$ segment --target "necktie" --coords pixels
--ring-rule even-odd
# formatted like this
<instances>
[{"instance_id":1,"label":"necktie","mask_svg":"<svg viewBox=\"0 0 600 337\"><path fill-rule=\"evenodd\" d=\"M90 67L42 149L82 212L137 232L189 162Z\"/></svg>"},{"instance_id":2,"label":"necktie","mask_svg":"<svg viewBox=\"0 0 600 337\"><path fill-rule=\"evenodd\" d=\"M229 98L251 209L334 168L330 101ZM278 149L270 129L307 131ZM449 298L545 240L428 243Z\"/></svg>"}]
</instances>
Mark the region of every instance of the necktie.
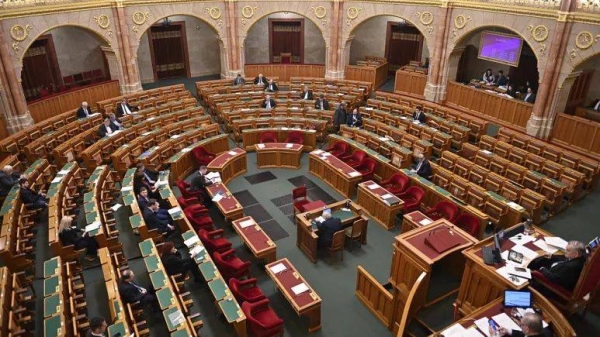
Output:
<instances>
[{"instance_id":1,"label":"necktie","mask_svg":"<svg viewBox=\"0 0 600 337\"><path fill-rule=\"evenodd\" d=\"M423 162L422 160L421 162L419 162L415 170L417 173L420 168Z\"/></svg>"},{"instance_id":2,"label":"necktie","mask_svg":"<svg viewBox=\"0 0 600 337\"><path fill-rule=\"evenodd\" d=\"M122 104L122 110L123 110L125 114L131 114L131 113L126 104Z\"/></svg>"},{"instance_id":3,"label":"necktie","mask_svg":"<svg viewBox=\"0 0 600 337\"><path fill-rule=\"evenodd\" d=\"M87 108L84 109L84 111L87 118L89 115Z\"/></svg>"},{"instance_id":4,"label":"necktie","mask_svg":"<svg viewBox=\"0 0 600 337\"><path fill-rule=\"evenodd\" d=\"M130 283L135 286L140 292L141 294L143 288L132 282Z\"/></svg>"},{"instance_id":5,"label":"necktie","mask_svg":"<svg viewBox=\"0 0 600 337\"><path fill-rule=\"evenodd\" d=\"M599 99L594 108L594 110L599 111L600 109L600 101Z\"/></svg>"},{"instance_id":6,"label":"necktie","mask_svg":"<svg viewBox=\"0 0 600 337\"><path fill-rule=\"evenodd\" d=\"M268 100L266 106L269 110L271 108L270 101L271 100Z\"/></svg>"}]
</instances>

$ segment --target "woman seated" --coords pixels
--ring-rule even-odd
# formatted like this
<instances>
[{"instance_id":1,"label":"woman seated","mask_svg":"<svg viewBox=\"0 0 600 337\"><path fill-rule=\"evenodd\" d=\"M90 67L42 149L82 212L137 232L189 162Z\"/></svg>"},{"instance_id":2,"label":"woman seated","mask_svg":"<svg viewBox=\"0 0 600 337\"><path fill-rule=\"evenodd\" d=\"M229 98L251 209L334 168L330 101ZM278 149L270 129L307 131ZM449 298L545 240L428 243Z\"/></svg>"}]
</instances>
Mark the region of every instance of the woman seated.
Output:
<instances>
[{"instance_id":1,"label":"woman seated","mask_svg":"<svg viewBox=\"0 0 600 337\"><path fill-rule=\"evenodd\" d=\"M173 242L168 241L163 244L161 251L161 256L162 262L169 276L180 274L185 274L189 271L194 277L194 282L198 283L202 282L202 278L200 274L198 266L192 258L188 256L185 256L182 254L175 248Z\"/></svg>"},{"instance_id":2,"label":"woman seated","mask_svg":"<svg viewBox=\"0 0 600 337\"><path fill-rule=\"evenodd\" d=\"M59 237L63 246L73 245L76 250L86 248L86 254L85 259L89 261L93 261L97 258L99 245L94 237L72 225L73 218L69 216L64 216L61 220L59 226ZM80 237L79 233L83 233Z\"/></svg>"}]
</instances>

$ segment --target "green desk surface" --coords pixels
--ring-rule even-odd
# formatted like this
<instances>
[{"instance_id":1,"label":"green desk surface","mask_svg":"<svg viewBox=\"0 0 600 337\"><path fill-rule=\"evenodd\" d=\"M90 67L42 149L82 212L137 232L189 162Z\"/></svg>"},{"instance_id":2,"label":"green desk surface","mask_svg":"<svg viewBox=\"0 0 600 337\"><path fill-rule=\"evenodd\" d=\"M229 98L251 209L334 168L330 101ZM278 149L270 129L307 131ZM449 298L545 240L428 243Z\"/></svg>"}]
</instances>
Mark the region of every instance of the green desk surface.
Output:
<instances>
[{"instance_id":1,"label":"green desk surface","mask_svg":"<svg viewBox=\"0 0 600 337\"><path fill-rule=\"evenodd\" d=\"M175 301L174 295L170 288L167 287L156 291L156 296L158 300L161 310L164 310L173 305L174 299Z\"/></svg>"},{"instance_id":2,"label":"green desk surface","mask_svg":"<svg viewBox=\"0 0 600 337\"><path fill-rule=\"evenodd\" d=\"M37 166L41 164L45 159L38 159L30 166L29 167L24 173L26 175L32 174L31 173L35 170Z\"/></svg>"},{"instance_id":3,"label":"green desk surface","mask_svg":"<svg viewBox=\"0 0 600 337\"><path fill-rule=\"evenodd\" d=\"M339 209L332 212L332 217L336 217L340 219L343 223L346 219L347 220L356 216L357 216L354 212L350 211L346 211Z\"/></svg>"},{"instance_id":4,"label":"green desk surface","mask_svg":"<svg viewBox=\"0 0 600 337\"><path fill-rule=\"evenodd\" d=\"M58 275L51 277L44 280L44 297L57 293L60 289L59 287L60 283L60 277L61 276Z\"/></svg>"},{"instance_id":5,"label":"green desk surface","mask_svg":"<svg viewBox=\"0 0 600 337\"><path fill-rule=\"evenodd\" d=\"M185 323L185 318L181 312L177 307L172 307L162 312L165 320L165 322L169 331L174 331ZM178 311L183 318L179 324L174 326L169 318L169 315Z\"/></svg>"},{"instance_id":6,"label":"green desk surface","mask_svg":"<svg viewBox=\"0 0 600 337\"><path fill-rule=\"evenodd\" d=\"M123 337L128 337L129 335L123 322L119 321L112 325L108 326L107 331L108 329L108 336L116 336L114 335L119 334Z\"/></svg>"},{"instance_id":7,"label":"green desk surface","mask_svg":"<svg viewBox=\"0 0 600 337\"><path fill-rule=\"evenodd\" d=\"M436 192L437 192L445 196L451 195L449 194L451 193L441 187L437 186L434 187L434 188Z\"/></svg>"},{"instance_id":8,"label":"green desk surface","mask_svg":"<svg viewBox=\"0 0 600 337\"><path fill-rule=\"evenodd\" d=\"M539 172L532 170L530 170L529 173L539 178L544 178L547 177L543 174Z\"/></svg>"},{"instance_id":9,"label":"green desk surface","mask_svg":"<svg viewBox=\"0 0 600 337\"><path fill-rule=\"evenodd\" d=\"M487 194L491 196L495 199L505 202L507 201L507 199L500 195L492 191L487 191Z\"/></svg>"},{"instance_id":10,"label":"green desk surface","mask_svg":"<svg viewBox=\"0 0 600 337\"><path fill-rule=\"evenodd\" d=\"M208 260L207 253L206 249L205 248L202 252L197 254L194 258L197 264L201 264L207 261Z\"/></svg>"},{"instance_id":11,"label":"green desk surface","mask_svg":"<svg viewBox=\"0 0 600 337\"><path fill-rule=\"evenodd\" d=\"M222 300L229 295L228 287L227 286L222 278L216 278L208 283L208 285L216 301L220 301Z\"/></svg>"},{"instance_id":12,"label":"green desk surface","mask_svg":"<svg viewBox=\"0 0 600 337\"><path fill-rule=\"evenodd\" d=\"M217 273L216 267L212 261L210 261L199 265L200 270L206 281L210 281L216 277Z\"/></svg>"},{"instance_id":13,"label":"green desk surface","mask_svg":"<svg viewBox=\"0 0 600 337\"><path fill-rule=\"evenodd\" d=\"M171 194L171 192L170 188L161 188L159 191L159 193L162 199L168 199Z\"/></svg>"},{"instance_id":14,"label":"green desk surface","mask_svg":"<svg viewBox=\"0 0 600 337\"><path fill-rule=\"evenodd\" d=\"M567 184L562 182L562 181L557 180L552 178L549 178L550 182L557 186L564 188L567 187Z\"/></svg>"},{"instance_id":15,"label":"green desk surface","mask_svg":"<svg viewBox=\"0 0 600 337\"><path fill-rule=\"evenodd\" d=\"M116 317L120 317L120 313L123 311L119 301L117 299L113 299L112 302L113 307L115 312Z\"/></svg>"},{"instance_id":16,"label":"green desk surface","mask_svg":"<svg viewBox=\"0 0 600 337\"><path fill-rule=\"evenodd\" d=\"M143 223L142 218L143 217L139 214L135 214L129 218L130 224L133 229L137 228Z\"/></svg>"},{"instance_id":17,"label":"green desk surface","mask_svg":"<svg viewBox=\"0 0 600 337\"><path fill-rule=\"evenodd\" d=\"M94 193L92 192L88 192L84 194L84 203L86 203L90 202L94 200Z\"/></svg>"},{"instance_id":18,"label":"green desk surface","mask_svg":"<svg viewBox=\"0 0 600 337\"><path fill-rule=\"evenodd\" d=\"M131 177L126 176L122 181L122 182L121 186L124 187L129 186L133 186L133 178Z\"/></svg>"},{"instance_id":19,"label":"green desk surface","mask_svg":"<svg viewBox=\"0 0 600 337\"><path fill-rule=\"evenodd\" d=\"M171 332L171 337L189 337L189 336L188 332L184 329L181 329L176 331L172 333Z\"/></svg>"},{"instance_id":20,"label":"green desk surface","mask_svg":"<svg viewBox=\"0 0 600 337\"><path fill-rule=\"evenodd\" d=\"M93 212L86 213L86 222L89 224L94 223L92 222L96 221L100 220L96 211L91 211Z\"/></svg>"},{"instance_id":21,"label":"green desk surface","mask_svg":"<svg viewBox=\"0 0 600 337\"><path fill-rule=\"evenodd\" d=\"M123 202L125 206L129 206L135 203L136 201L135 197L132 193L128 192L127 193L129 194L123 195Z\"/></svg>"},{"instance_id":22,"label":"green desk surface","mask_svg":"<svg viewBox=\"0 0 600 337\"><path fill-rule=\"evenodd\" d=\"M149 275L151 280L152 286L153 284L154 289L158 290L164 288L168 283L168 278L165 272L161 270L157 270L159 271L154 272Z\"/></svg>"},{"instance_id":23,"label":"green desk surface","mask_svg":"<svg viewBox=\"0 0 600 337\"><path fill-rule=\"evenodd\" d=\"M219 302L219 306L225 317L229 323L232 323L236 321L240 316L241 308L240 310L239 306L236 301L230 298L226 299Z\"/></svg>"},{"instance_id":24,"label":"green desk surface","mask_svg":"<svg viewBox=\"0 0 600 337\"><path fill-rule=\"evenodd\" d=\"M182 235L181 235L184 241L187 240L196 235L197 234L193 231L189 230L189 231L182 233Z\"/></svg>"},{"instance_id":25,"label":"green desk surface","mask_svg":"<svg viewBox=\"0 0 600 337\"><path fill-rule=\"evenodd\" d=\"M140 250L142 254L143 257L146 257L152 254L153 252L152 248L154 247L154 244L151 238L146 240L139 243Z\"/></svg>"},{"instance_id":26,"label":"green desk surface","mask_svg":"<svg viewBox=\"0 0 600 337\"><path fill-rule=\"evenodd\" d=\"M55 257L44 262L44 278L48 278L57 274L60 270L59 261L59 257Z\"/></svg>"},{"instance_id":27,"label":"green desk surface","mask_svg":"<svg viewBox=\"0 0 600 337\"><path fill-rule=\"evenodd\" d=\"M58 293L45 298L44 299L44 318L47 318L59 313L60 309L60 305L61 297Z\"/></svg>"},{"instance_id":28,"label":"green desk surface","mask_svg":"<svg viewBox=\"0 0 600 337\"><path fill-rule=\"evenodd\" d=\"M44 320L44 337L55 337L63 335L61 330L63 329L62 315L58 315L50 317Z\"/></svg>"},{"instance_id":29,"label":"green desk surface","mask_svg":"<svg viewBox=\"0 0 600 337\"><path fill-rule=\"evenodd\" d=\"M178 211L172 214L170 214L170 215L173 220L177 220L185 218L184 217L183 213L182 211Z\"/></svg>"},{"instance_id":30,"label":"green desk surface","mask_svg":"<svg viewBox=\"0 0 600 337\"><path fill-rule=\"evenodd\" d=\"M156 271L159 267L160 263L160 260L158 256L154 255L151 255L143 259L146 265L147 269L149 273Z\"/></svg>"},{"instance_id":31,"label":"green desk surface","mask_svg":"<svg viewBox=\"0 0 600 337\"><path fill-rule=\"evenodd\" d=\"M96 205L94 201L92 201L84 204L84 209L85 213L89 213L95 210L95 207Z\"/></svg>"},{"instance_id":32,"label":"green desk surface","mask_svg":"<svg viewBox=\"0 0 600 337\"><path fill-rule=\"evenodd\" d=\"M46 198L50 199L51 198L55 196L58 192L59 188L58 189L58 184L51 184L47 192L46 193Z\"/></svg>"}]
</instances>

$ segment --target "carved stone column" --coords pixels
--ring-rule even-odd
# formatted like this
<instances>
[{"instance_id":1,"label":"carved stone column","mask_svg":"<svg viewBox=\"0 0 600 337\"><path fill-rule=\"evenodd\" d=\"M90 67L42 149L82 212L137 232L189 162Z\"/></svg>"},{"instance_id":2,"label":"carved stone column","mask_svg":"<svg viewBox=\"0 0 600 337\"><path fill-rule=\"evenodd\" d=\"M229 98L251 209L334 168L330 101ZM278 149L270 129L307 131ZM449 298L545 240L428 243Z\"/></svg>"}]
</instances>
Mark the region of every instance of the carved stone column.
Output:
<instances>
[{"instance_id":1,"label":"carved stone column","mask_svg":"<svg viewBox=\"0 0 600 337\"><path fill-rule=\"evenodd\" d=\"M341 0L333 0L332 5L332 10L330 24L331 31L329 43L327 43L326 58L326 70L325 77L329 79L344 79L344 70L345 64L343 61L346 47L342 47L343 40L341 42L342 34L343 8Z\"/></svg>"},{"instance_id":2,"label":"carved stone column","mask_svg":"<svg viewBox=\"0 0 600 337\"><path fill-rule=\"evenodd\" d=\"M224 5L226 6L227 24L227 36L230 43L225 43L221 40L221 64L222 68L221 75L227 78L235 78L239 72L244 77L243 60L242 56L245 50L239 46L238 33L238 20L241 16L237 15L239 9L236 1L229 1ZM228 44L229 48L224 47Z\"/></svg>"},{"instance_id":3,"label":"carved stone column","mask_svg":"<svg viewBox=\"0 0 600 337\"><path fill-rule=\"evenodd\" d=\"M581 71L577 71L572 73L566 78L561 86L558 86L552 97L551 101L551 105L547 114L546 113L546 118L548 127L543 129L544 133L540 137L544 138L548 138L551 134L553 122L557 114L564 112L568 101L572 86L577 78L582 72Z\"/></svg>"},{"instance_id":4,"label":"carved stone column","mask_svg":"<svg viewBox=\"0 0 600 337\"><path fill-rule=\"evenodd\" d=\"M427 101L439 102L445 99L446 91L446 82L443 81L444 77L444 73L443 68L446 64L442 55L446 55L446 44L448 36L448 31L447 27L450 19L449 18L451 14L446 1L443 1L441 7L438 9L435 22L436 28L435 43L432 57L430 57L429 70L424 96Z\"/></svg>"},{"instance_id":5,"label":"carved stone column","mask_svg":"<svg viewBox=\"0 0 600 337\"><path fill-rule=\"evenodd\" d=\"M120 61L115 52L112 48L104 46L100 47L104 54L108 64L109 76L111 80L117 80L121 83L126 83L123 75L123 68Z\"/></svg>"},{"instance_id":6,"label":"carved stone column","mask_svg":"<svg viewBox=\"0 0 600 337\"><path fill-rule=\"evenodd\" d=\"M334 78L335 75L337 78L342 79L345 77L345 66L350 63L350 54L352 42L356 35L350 35L348 39L345 43L342 41L339 43L344 43L344 46L341 46L339 53L340 57L339 58L339 70L331 74L331 78Z\"/></svg>"},{"instance_id":7,"label":"carved stone column","mask_svg":"<svg viewBox=\"0 0 600 337\"><path fill-rule=\"evenodd\" d=\"M139 74L139 70L137 62L137 56L132 54L132 50L130 40L130 31L127 24L127 19L123 5L122 0L116 0L115 16L117 19L117 38L119 45L120 54L122 62L121 62L124 73L124 83L120 85L122 93L130 93L140 91L142 90L141 82Z\"/></svg>"}]
</instances>

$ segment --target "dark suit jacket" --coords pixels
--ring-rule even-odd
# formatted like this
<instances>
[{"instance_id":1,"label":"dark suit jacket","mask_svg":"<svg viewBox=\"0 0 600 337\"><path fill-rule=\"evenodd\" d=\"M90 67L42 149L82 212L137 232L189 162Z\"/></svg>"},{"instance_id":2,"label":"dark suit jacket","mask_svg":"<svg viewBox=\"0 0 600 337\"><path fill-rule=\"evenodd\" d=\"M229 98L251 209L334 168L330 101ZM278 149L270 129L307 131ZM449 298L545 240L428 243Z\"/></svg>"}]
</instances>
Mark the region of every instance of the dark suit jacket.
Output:
<instances>
[{"instance_id":1,"label":"dark suit jacket","mask_svg":"<svg viewBox=\"0 0 600 337\"><path fill-rule=\"evenodd\" d=\"M234 85L244 85L245 83L245 79L242 77L236 77L233 82Z\"/></svg>"},{"instance_id":2,"label":"dark suit jacket","mask_svg":"<svg viewBox=\"0 0 600 337\"><path fill-rule=\"evenodd\" d=\"M168 275L173 275L185 273L190 269L190 265L195 264L195 262L188 256L184 257L178 252L175 254L170 254L172 253L162 255L161 259L164 266L166 270Z\"/></svg>"},{"instance_id":3,"label":"dark suit jacket","mask_svg":"<svg viewBox=\"0 0 600 337\"><path fill-rule=\"evenodd\" d=\"M512 90L508 90L504 93L511 96L512 97L516 97L516 92L513 88Z\"/></svg>"},{"instance_id":4,"label":"dark suit jacket","mask_svg":"<svg viewBox=\"0 0 600 337\"><path fill-rule=\"evenodd\" d=\"M554 336L551 330L547 328L546 328L542 330L542 333L534 335L529 335L529 337L552 337ZM516 330L512 330L511 335L511 337L525 337L524 333L522 331Z\"/></svg>"},{"instance_id":5,"label":"dark suit jacket","mask_svg":"<svg viewBox=\"0 0 600 337\"><path fill-rule=\"evenodd\" d=\"M534 103L536 98L536 94L532 93L528 98L526 93L524 97L524 101L530 103Z\"/></svg>"},{"instance_id":6,"label":"dark suit jacket","mask_svg":"<svg viewBox=\"0 0 600 337\"><path fill-rule=\"evenodd\" d=\"M417 118L417 112L415 111L412 116L413 120L417 120L421 123L425 123L426 121L426 117L424 112L422 110L421 112L418 119Z\"/></svg>"},{"instance_id":7,"label":"dark suit jacket","mask_svg":"<svg viewBox=\"0 0 600 337\"><path fill-rule=\"evenodd\" d=\"M120 295L121 295L122 300L126 303L134 303L140 301L144 296L138 288L137 288L132 284L128 282L120 281L118 286Z\"/></svg>"},{"instance_id":8,"label":"dark suit jacket","mask_svg":"<svg viewBox=\"0 0 600 337\"><path fill-rule=\"evenodd\" d=\"M36 202L40 197L39 193L35 192L29 188L25 189L26 188L20 188L20 197L23 203L26 204L32 204Z\"/></svg>"},{"instance_id":9,"label":"dark suit jacket","mask_svg":"<svg viewBox=\"0 0 600 337\"><path fill-rule=\"evenodd\" d=\"M144 173L149 176L150 179L154 181L157 181L159 174L159 172L150 170L146 168L145 167Z\"/></svg>"},{"instance_id":10,"label":"dark suit jacket","mask_svg":"<svg viewBox=\"0 0 600 337\"><path fill-rule=\"evenodd\" d=\"M267 78L263 76L262 78L262 82L266 85L268 83L268 79ZM257 75L254 80L254 84L258 84L259 82L259 78Z\"/></svg>"},{"instance_id":11,"label":"dark suit jacket","mask_svg":"<svg viewBox=\"0 0 600 337\"><path fill-rule=\"evenodd\" d=\"M0 196L6 196L8 193L12 188L14 186L18 183L18 175L13 174L9 176L2 171L0 171Z\"/></svg>"},{"instance_id":12,"label":"dark suit jacket","mask_svg":"<svg viewBox=\"0 0 600 337\"><path fill-rule=\"evenodd\" d=\"M206 176L199 174L201 173L196 173L196 176L191 180L191 184L192 190L202 190L207 186L208 186L212 185L212 181L210 181Z\"/></svg>"},{"instance_id":13,"label":"dark suit jacket","mask_svg":"<svg viewBox=\"0 0 600 337\"><path fill-rule=\"evenodd\" d=\"M114 121L111 120L110 125L110 126L113 131L118 130L120 129L120 125L122 127L123 125L121 121L118 118ZM119 123L119 125L118 126L115 122Z\"/></svg>"},{"instance_id":14,"label":"dark suit jacket","mask_svg":"<svg viewBox=\"0 0 600 337\"><path fill-rule=\"evenodd\" d=\"M508 84L508 80L506 76L503 75L499 77L496 80L495 84L499 86L504 86Z\"/></svg>"},{"instance_id":15,"label":"dark suit jacket","mask_svg":"<svg viewBox=\"0 0 600 337\"><path fill-rule=\"evenodd\" d=\"M116 112L116 116L119 117L120 117L126 114L123 108L121 103L120 102L117 106ZM127 103L126 105L130 112L133 112L136 108L137 107L132 107L131 105Z\"/></svg>"},{"instance_id":16,"label":"dark suit jacket","mask_svg":"<svg viewBox=\"0 0 600 337\"><path fill-rule=\"evenodd\" d=\"M276 104L276 102L271 98L270 100L271 108L275 108ZM263 107L261 108L266 108L267 106L267 102L268 101L264 100L261 106Z\"/></svg>"},{"instance_id":17,"label":"dark suit jacket","mask_svg":"<svg viewBox=\"0 0 600 337\"><path fill-rule=\"evenodd\" d=\"M278 91L278 87L276 83L272 83L272 89L268 83L265 87L265 91L266 90L270 92L273 92Z\"/></svg>"},{"instance_id":18,"label":"dark suit jacket","mask_svg":"<svg viewBox=\"0 0 600 337\"><path fill-rule=\"evenodd\" d=\"M69 228L65 229L59 233L59 237L63 246L75 245L75 244L80 238L78 234L81 230L77 229Z\"/></svg>"},{"instance_id":19,"label":"dark suit jacket","mask_svg":"<svg viewBox=\"0 0 600 337\"><path fill-rule=\"evenodd\" d=\"M147 209L149 205L148 206L149 200L149 198L147 197L141 197L141 195L138 199L138 205L139 209Z\"/></svg>"},{"instance_id":20,"label":"dark suit jacket","mask_svg":"<svg viewBox=\"0 0 600 337\"><path fill-rule=\"evenodd\" d=\"M99 126L98 135L101 137L105 137L108 133L108 131L105 125L103 124ZM113 130L111 126L111 131L114 132L115 130L114 128Z\"/></svg>"},{"instance_id":21,"label":"dark suit jacket","mask_svg":"<svg viewBox=\"0 0 600 337\"><path fill-rule=\"evenodd\" d=\"M313 100L314 99L313 92L312 90L308 90L308 96L306 97L305 98L306 92L303 91L301 94L301 99L309 100Z\"/></svg>"},{"instance_id":22,"label":"dark suit jacket","mask_svg":"<svg viewBox=\"0 0 600 337\"><path fill-rule=\"evenodd\" d=\"M422 164L416 173L420 176L427 179L432 175L432 172L430 164L428 160L426 159L425 158ZM417 165L418 167L418 162Z\"/></svg>"},{"instance_id":23,"label":"dark suit jacket","mask_svg":"<svg viewBox=\"0 0 600 337\"><path fill-rule=\"evenodd\" d=\"M80 118L84 118L88 117L85 112L83 108L84 107L79 107L79 109L77 111L77 117ZM92 113L92 112L88 106L87 111L90 116Z\"/></svg>"},{"instance_id":24,"label":"dark suit jacket","mask_svg":"<svg viewBox=\"0 0 600 337\"><path fill-rule=\"evenodd\" d=\"M358 112L356 116L358 121L354 122L353 114L348 114L346 124L349 126L353 126L358 127L362 126L362 115L359 113Z\"/></svg>"},{"instance_id":25,"label":"dark suit jacket","mask_svg":"<svg viewBox=\"0 0 600 337\"><path fill-rule=\"evenodd\" d=\"M169 222L165 220L162 220L158 218L155 212L154 212L149 208L145 208L143 211L143 217L146 224L148 228L153 229L158 229L160 233L168 232L169 228L167 227L169 224Z\"/></svg>"},{"instance_id":26,"label":"dark suit jacket","mask_svg":"<svg viewBox=\"0 0 600 337\"><path fill-rule=\"evenodd\" d=\"M550 266L551 265L556 262L560 262L553 267L540 269L540 272L544 274L544 276L553 282L560 285L569 290L573 290L579 278L585 263L586 259L584 256L575 259L567 260L562 256L556 256L549 259Z\"/></svg>"},{"instance_id":27,"label":"dark suit jacket","mask_svg":"<svg viewBox=\"0 0 600 337\"><path fill-rule=\"evenodd\" d=\"M346 121L346 111L343 109L338 107L335 111L334 113L333 124L336 126L338 126L345 123Z\"/></svg>"},{"instance_id":28,"label":"dark suit jacket","mask_svg":"<svg viewBox=\"0 0 600 337\"><path fill-rule=\"evenodd\" d=\"M333 235L338 231L343 229L342 223L340 219L335 217L332 217L320 223L316 223L319 230L318 239L318 247L330 247L333 239Z\"/></svg>"},{"instance_id":29,"label":"dark suit jacket","mask_svg":"<svg viewBox=\"0 0 600 337\"><path fill-rule=\"evenodd\" d=\"M324 110L328 110L330 109L329 102L325 99L323 99L323 108ZM318 99L316 100L315 101L315 109L319 109L320 111L320 100Z\"/></svg>"},{"instance_id":30,"label":"dark suit jacket","mask_svg":"<svg viewBox=\"0 0 600 337\"><path fill-rule=\"evenodd\" d=\"M587 108L591 109L594 109L596 105L600 100L600 99L595 99L597 100L594 100L592 104Z\"/></svg>"}]
</instances>

